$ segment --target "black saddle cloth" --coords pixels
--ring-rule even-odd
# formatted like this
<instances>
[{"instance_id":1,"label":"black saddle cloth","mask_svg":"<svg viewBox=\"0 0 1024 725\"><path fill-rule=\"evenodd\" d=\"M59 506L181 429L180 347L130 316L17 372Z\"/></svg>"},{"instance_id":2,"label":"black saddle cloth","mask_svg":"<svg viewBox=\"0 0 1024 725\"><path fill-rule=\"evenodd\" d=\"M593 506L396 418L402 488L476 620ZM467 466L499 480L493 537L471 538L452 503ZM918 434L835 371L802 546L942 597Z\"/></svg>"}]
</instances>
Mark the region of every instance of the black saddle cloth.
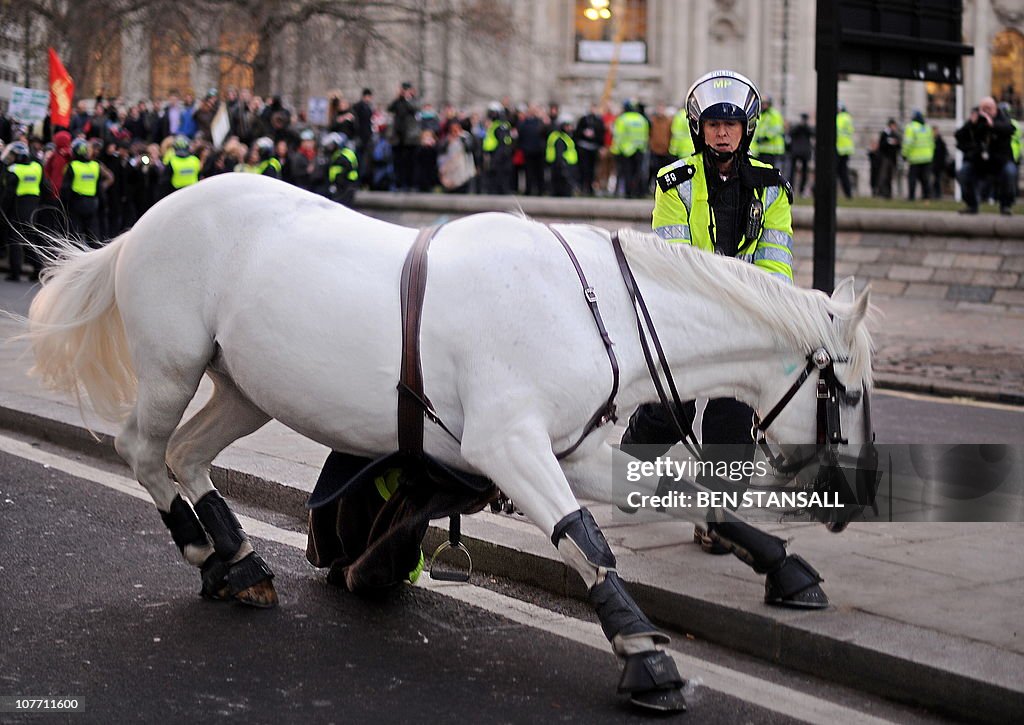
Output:
<instances>
[{"instance_id":1,"label":"black saddle cloth","mask_svg":"<svg viewBox=\"0 0 1024 725\"><path fill-rule=\"evenodd\" d=\"M334 451L329 455L312 494L308 500L309 520L306 557L317 568L330 568L328 581L358 593L368 593L392 587L404 581L419 561L421 543L431 520L480 510L498 495L496 487L486 478L456 470L425 454L414 457L397 452L376 459L372 459ZM398 488L386 500L373 481L393 469L401 469Z\"/></svg>"}]
</instances>

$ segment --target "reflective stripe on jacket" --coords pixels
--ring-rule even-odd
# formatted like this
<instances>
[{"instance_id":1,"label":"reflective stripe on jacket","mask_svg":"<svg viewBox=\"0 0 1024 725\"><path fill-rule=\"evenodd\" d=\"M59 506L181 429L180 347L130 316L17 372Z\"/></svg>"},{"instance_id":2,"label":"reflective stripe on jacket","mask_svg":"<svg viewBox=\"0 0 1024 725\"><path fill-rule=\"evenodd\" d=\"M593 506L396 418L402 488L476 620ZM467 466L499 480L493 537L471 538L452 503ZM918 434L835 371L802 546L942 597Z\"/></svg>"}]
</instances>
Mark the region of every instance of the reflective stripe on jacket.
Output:
<instances>
[{"instance_id":1,"label":"reflective stripe on jacket","mask_svg":"<svg viewBox=\"0 0 1024 725\"><path fill-rule=\"evenodd\" d=\"M652 223L653 231L666 241L690 244L704 251L715 252L715 245L709 231L714 213L710 205L703 156L699 153L691 157L690 165L695 166L692 178L665 192L657 184ZM793 242L792 213L786 190L780 186L769 186L755 191L764 206L764 223L760 235L752 240L745 237L739 241L737 258L750 262L783 280L792 283ZM771 168L766 163L751 159L750 164L763 168ZM658 171L659 177L673 167L669 166Z\"/></svg>"},{"instance_id":2,"label":"reflective stripe on jacket","mask_svg":"<svg viewBox=\"0 0 1024 725\"><path fill-rule=\"evenodd\" d=\"M86 197L97 197L100 172L99 162L94 160L88 161L72 160L68 165L73 175L71 189L73 193Z\"/></svg>"},{"instance_id":3,"label":"reflective stripe on jacket","mask_svg":"<svg viewBox=\"0 0 1024 725\"><path fill-rule=\"evenodd\" d=\"M486 130L482 143L482 150L486 153L491 153L497 150L499 145L499 140L497 135L498 129L505 129L506 133L501 140L505 146L511 145L513 141L511 134L511 127L508 121L493 121Z\"/></svg>"},{"instance_id":4,"label":"reflective stripe on jacket","mask_svg":"<svg viewBox=\"0 0 1024 725\"><path fill-rule=\"evenodd\" d=\"M345 173L346 180L353 182L358 181L359 177L358 166L358 160L353 150L348 148L344 148L334 152L331 158L331 162L328 171L328 179L330 183L334 183L338 175L348 169ZM341 162L344 158L345 163Z\"/></svg>"},{"instance_id":5,"label":"reflective stripe on jacket","mask_svg":"<svg viewBox=\"0 0 1024 725\"><path fill-rule=\"evenodd\" d=\"M12 173L18 178L18 182L15 192L16 197L31 196L39 197L41 194L41 185L43 173L42 165L37 162L33 161L26 164L12 164L9 168Z\"/></svg>"},{"instance_id":6,"label":"reflective stripe on jacket","mask_svg":"<svg viewBox=\"0 0 1024 725\"><path fill-rule=\"evenodd\" d=\"M256 173L263 175L266 174L268 168L273 168L279 177L283 168L277 158L270 158L258 164L255 169Z\"/></svg>"},{"instance_id":7,"label":"reflective stripe on jacket","mask_svg":"<svg viewBox=\"0 0 1024 725\"><path fill-rule=\"evenodd\" d=\"M556 143L560 140L565 144L565 150L562 156L565 163L569 165L576 165L578 161L578 157L574 141L568 134L560 131L553 131L548 135L546 147L545 159L548 164L554 164L557 159Z\"/></svg>"}]
</instances>

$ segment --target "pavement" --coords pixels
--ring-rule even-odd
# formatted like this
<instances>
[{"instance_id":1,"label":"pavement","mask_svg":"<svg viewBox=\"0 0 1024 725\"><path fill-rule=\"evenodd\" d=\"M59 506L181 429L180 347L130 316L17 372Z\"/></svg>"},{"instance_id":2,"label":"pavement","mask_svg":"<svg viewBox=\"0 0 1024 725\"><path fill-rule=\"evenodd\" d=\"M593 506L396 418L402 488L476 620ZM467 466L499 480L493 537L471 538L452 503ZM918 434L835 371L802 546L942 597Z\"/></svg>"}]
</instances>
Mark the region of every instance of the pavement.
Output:
<instances>
[{"instance_id":1,"label":"pavement","mask_svg":"<svg viewBox=\"0 0 1024 725\"><path fill-rule=\"evenodd\" d=\"M631 523L612 515L611 506L591 505L619 559L619 568L639 603L652 618L687 636L712 640L781 665L963 718L995 722L1024 720L1024 555L1024 524L931 523L911 524L854 524L839 537L818 525L802 523L770 524L763 528L792 541L790 551L806 555L823 575L833 606L823 613L771 609L762 603L763 579L733 557L709 557L691 543L691 526L677 522ZM943 302L877 298L883 318L876 323L876 377L878 385L1024 405L1024 315L955 309ZM231 446L215 461L214 480L226 495L299 516L328 450L273 422ZM43 437L92 455L115 458L111 441L116 425L83 418L74 403L40 388L25 372L29 366L23 342L9 341L0 348L0 428ZM560 593L583 596L576 574L567 571L550 543L522 518L485 512L464 519L463 531L478 571L507 576ZM19 330L17 322L2 319L0 334L6 340ZM443 524L430 532L427 547L444 536ZM203 402L210 389L205 381L196 399Z\"/></svg>"}]
</instances>

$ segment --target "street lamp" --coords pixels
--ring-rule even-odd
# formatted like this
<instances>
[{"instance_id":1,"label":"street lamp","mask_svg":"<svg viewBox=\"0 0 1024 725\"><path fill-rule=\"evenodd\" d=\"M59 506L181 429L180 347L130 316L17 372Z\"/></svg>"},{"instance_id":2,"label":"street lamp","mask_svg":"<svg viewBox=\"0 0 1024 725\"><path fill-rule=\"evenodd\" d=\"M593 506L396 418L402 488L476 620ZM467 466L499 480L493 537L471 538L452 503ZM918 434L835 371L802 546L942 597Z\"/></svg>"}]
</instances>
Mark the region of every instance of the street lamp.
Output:
<instances>
[{"instance_id":1,"label":"street lamp","mask_svg":"<svg viewBox=\"0 0 1024 725\"><path fill-rule=\"evenodd\" d=\"M593 21L610 19L612 15L610 8L610 0L590 0L590 6L584 10L584 16L588 19Z\"/></svg>"}]
</instances>

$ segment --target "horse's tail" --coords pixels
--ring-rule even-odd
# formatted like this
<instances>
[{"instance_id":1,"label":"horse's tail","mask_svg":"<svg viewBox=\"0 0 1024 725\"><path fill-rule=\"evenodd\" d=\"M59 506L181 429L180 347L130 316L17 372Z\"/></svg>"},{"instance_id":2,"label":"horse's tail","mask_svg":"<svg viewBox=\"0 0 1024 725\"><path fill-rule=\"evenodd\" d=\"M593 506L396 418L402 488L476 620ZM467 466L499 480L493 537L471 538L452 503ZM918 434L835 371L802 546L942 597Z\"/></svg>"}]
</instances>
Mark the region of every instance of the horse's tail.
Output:
<instances>
[{"instance_id":1,"label":"horse's tail","mask_svg":"<svg viewBox=\"0 0 1024 725\"><path fill-rule=\"evenodd\" d=\"M31 373L38 376L46 387L75 396L81 409L83 390L89 404L101 417L112 420L122 420L135 402L137 381L120 312L115 297L115 269L128 232L98 250L83 249L70 240L50 237L44 253L50 263L41 275L42 287L31 304L26 335L35 359Z\"/></svg>"}]
</instances>

